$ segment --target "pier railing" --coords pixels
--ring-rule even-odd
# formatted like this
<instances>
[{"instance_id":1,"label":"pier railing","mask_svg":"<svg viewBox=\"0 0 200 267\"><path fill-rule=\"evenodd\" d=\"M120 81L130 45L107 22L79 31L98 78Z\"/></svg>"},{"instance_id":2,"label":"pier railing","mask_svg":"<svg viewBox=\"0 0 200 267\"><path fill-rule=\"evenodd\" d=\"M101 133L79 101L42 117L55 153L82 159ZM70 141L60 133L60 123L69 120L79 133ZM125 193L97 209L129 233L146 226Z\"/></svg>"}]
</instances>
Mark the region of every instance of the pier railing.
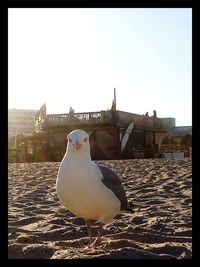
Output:
<instances>
[{"instance_id":1,"label":"pier railing","mask_svg":"<svg viewBox=\"0 0 200 267\"><path fill-rule=\"evenodd\" d=\"M89 112L85 113L61 114L55 114L47 115L47 121L46 119L47 125L56 126L66 125L75 124L91 124L96 123L105 122L104 116L104 112L102 111L100 112Z\"/></svg>"},{"instance_id":2,"label":"pier railing","mask_svg":"<svg viewBox=\"0 0 200 267\"><path fill-rule=\"evenodd\" d=\"M159 118L142 115L132 113L121 111L117 111L119 119L119 123L125 123L130 124L128 123L134 122L135 126L138 127L155 128L163 129L161 128L163 128L161 123L160 122Z\"/></svg>"},{"instance_id":3,"label":"pier railing","mask_svg":"<svg viewBox=\"0 0 200 267\"><path fill-rule=\"evenodd\" d=\"M118 111L112 111L108 110L110 111L89 112L68 114L53 114L47 115L46 120L47 127L48 126L62 126L76 124L76 125L81 124L93 124L106 123L113 122L123 124L129 124L133 121L136 127L154 128L161 129L163 128L161 123L159 119L154 117L150 117L142 115L131 113L126 112L117 110Z\"/></svg>"}]
</instances>

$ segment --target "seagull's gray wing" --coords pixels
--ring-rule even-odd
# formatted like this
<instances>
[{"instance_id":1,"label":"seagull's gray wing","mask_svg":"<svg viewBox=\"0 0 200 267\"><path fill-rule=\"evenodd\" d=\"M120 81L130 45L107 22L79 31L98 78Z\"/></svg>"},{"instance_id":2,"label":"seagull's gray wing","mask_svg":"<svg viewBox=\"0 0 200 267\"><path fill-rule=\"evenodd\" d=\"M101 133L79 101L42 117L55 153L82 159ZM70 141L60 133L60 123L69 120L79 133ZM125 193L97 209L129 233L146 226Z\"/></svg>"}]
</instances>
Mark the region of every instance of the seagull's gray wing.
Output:
<instances>
[{"instance_id":1,"label":"seagull's gray wing","mask_svg":"<svg viewBox=\"0 0 200 267\"><path fill-rule=\"evenodd\" d=\"M104 185L110 189L116 196L120 201L121 205L121 210L128 210L130 211L131 209L127 199L125 191L123 187L120 179L117 174L116 174L110 169L104 166L98 165L97 165L99 168L101 172L103 177L102 181Z\"/></svg>"}]
</instances>

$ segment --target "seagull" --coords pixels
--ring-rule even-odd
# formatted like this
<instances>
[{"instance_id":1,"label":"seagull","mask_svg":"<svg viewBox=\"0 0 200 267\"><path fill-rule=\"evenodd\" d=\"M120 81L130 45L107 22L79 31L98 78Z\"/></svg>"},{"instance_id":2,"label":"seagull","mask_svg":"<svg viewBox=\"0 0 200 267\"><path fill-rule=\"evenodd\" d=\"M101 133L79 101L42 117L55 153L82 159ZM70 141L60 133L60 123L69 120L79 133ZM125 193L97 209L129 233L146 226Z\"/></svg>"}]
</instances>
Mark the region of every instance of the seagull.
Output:
<instances>
[{"instance_id":1,"label":"seagull","mask_svg":"<svg viewBox=\"0 0 200 267\"><path fill-rule=\"evenodd\" d=\"M123 210L133 212L127 199L126 194L120 179L117 174L112 171L111 169L101 165L99 165L92 161L90 154L89 136L84 130L77 129L68 134L67 138L68 140L66 152L60 164L56 182L56 189L58 197L62 204L72 213L76 216L82 218L86 221L86 224L90 241L89 247L94 247L101 244L100 238L104 229L104 225L111 222L113 218ZM91 228L91 221L95 220L100 223L97 236L93 242L93 238Z\"/></svg>"}]
</instances>

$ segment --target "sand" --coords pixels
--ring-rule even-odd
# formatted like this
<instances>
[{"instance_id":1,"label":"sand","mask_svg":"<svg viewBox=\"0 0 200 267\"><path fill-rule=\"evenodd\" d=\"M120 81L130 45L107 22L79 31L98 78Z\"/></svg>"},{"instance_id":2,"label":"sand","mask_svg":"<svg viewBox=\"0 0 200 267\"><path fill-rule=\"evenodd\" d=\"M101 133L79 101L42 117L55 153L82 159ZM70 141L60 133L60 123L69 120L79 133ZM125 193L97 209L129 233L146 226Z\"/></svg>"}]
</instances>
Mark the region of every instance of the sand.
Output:
<instances>
[{"instance_id":1,"label":"sand","mask_svg":"<svg viewBox=\"0 0 200 267\"><path fill-rule=\"evenodd\" d=\"M83 259L102 258L151 259L179 259L192 258L192 170L191 157L179 160L153 159L102 161L98 162L112 168L121 178L129 200L132 204L135 213L122 213L116 216L112 222L106 226L102 240L102 246L90 250L87 245L89 240L84 220L75 216L65 209L56 196L55 184L59 163L52 162L30 163L9 163L9 194L8 221L9 231L8 240L9 244L8 251L8 259ZM98 223L94 222L94 231L97 231Z\"/></svg>"}]
</instances>

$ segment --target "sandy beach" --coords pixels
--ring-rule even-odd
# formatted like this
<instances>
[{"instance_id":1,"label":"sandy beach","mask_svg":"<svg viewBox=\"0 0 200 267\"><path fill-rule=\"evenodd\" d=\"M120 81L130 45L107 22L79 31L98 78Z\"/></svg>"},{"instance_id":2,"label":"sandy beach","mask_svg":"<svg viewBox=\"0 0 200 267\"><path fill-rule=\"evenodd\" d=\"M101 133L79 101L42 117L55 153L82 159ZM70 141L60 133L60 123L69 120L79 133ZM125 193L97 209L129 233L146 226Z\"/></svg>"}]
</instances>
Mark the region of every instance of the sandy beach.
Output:
<instances>
[{"instance_id":1,"label":"sandy beach","mask_svg":"<svg viewBox=\"0 0 200 267\"><path fill-rule=\"evenodd\" d=\"M191 157L179 160L153 159L140 159L105 161L97 161L103 165L112 168L120 177L126 191L128 199L131 203L135 213L122 213L116 216L110 224L106 225L102 240L102 246L91 250L87 246L89 239L84 220L75 216L65 209L57 198L55 186L57 174L60 162L20 163L9 163L8 179L9 191L8 223L9 231L8 240L9 244L8 251L9 259L15 258L20 259L73 259L112 258L143 259L177 259L192 258L192 168ZM97 231L98 224L94 222L94 232Z\"/></svg>"}]
</instances>

